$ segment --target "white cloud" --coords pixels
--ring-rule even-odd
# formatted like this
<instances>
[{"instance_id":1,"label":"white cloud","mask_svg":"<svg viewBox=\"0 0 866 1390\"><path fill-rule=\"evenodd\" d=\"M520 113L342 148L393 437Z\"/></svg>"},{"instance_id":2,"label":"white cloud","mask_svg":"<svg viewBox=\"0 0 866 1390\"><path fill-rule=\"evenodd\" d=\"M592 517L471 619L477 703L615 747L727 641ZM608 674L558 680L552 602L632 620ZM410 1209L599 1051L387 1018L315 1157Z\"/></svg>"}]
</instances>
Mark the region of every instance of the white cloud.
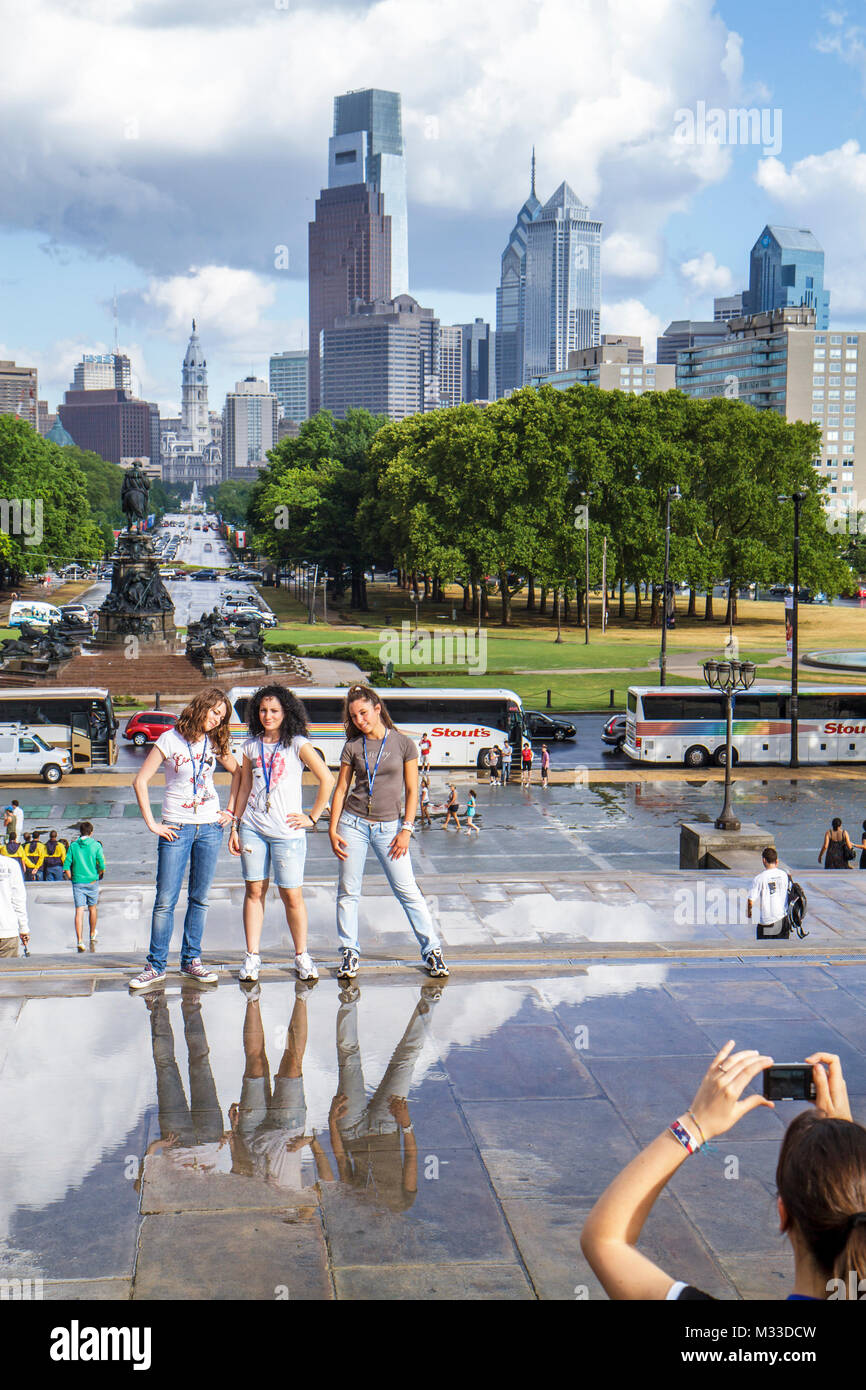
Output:
<instances>
[{"instance_id":1,"label":"white cloud","mask_svg":"<svg viewBox=\"0 0 866 1390\"><path fill-rule=\"evenodd\" d=\"M628 232L616 232L603 240L602 251L602 262L605 275L612 275L624 278L633 278L644 279L658 274L661 267L661 257L657 246L647 244L644 238Z\"/></svg>"},{"instance_id":2,"label":"white cloud","mask_svg":"<svg viewBox=\"0 0 866 1390\"><path fill-rule=\"evenodd\" d=\"M601 313L601 329L603 333L614 334L639 335L644 345L646 361L655 361L656 340L667 324L636 298L630 298L611 303L602 302Z\"/></svg>"},{"instance_id":3,"label":"white cloud","mask_svg":"<svg viewBox=\"0 0 866 1390\"><path fill-rule=\"evenodd\" d=\"M713 254L707 251L684 262L679 267L680 273L690 289L701 294L725 295L734 289L734 277L729 267L717 263Z\"/></svg>"}]
</instances>

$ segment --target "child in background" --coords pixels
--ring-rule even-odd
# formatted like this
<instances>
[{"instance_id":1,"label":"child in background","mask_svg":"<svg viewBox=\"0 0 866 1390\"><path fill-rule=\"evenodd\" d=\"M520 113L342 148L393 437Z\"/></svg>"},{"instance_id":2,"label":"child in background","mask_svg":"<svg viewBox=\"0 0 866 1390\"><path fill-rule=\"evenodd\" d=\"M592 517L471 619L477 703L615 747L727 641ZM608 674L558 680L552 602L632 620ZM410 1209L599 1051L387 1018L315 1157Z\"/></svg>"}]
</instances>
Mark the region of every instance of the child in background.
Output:
<instances>
[{"instance_id":1,"label":"child in background","mask_svg":"<svg viewBox=\"0 0 866 1390\"><path fill-rule=\"evenodd\" d=\"M466 812L467 822L466 834L469 835L474 831L476 835L480 834L478 826L475 823L476 809L476 794L473 788L469 793Z\"/></svg>"},{"instance_id":2,"label":"child in background","mask_svg":"<svg viewBox=\"0 0 866 1390\"><path fill-rule=\"evenodd\" d=\"M430 799L429 780L426 776L422 778L420 793L420 812L422 829L425 824L432 827L432 821L430 813Z\"/></svg>"}]
</instances>

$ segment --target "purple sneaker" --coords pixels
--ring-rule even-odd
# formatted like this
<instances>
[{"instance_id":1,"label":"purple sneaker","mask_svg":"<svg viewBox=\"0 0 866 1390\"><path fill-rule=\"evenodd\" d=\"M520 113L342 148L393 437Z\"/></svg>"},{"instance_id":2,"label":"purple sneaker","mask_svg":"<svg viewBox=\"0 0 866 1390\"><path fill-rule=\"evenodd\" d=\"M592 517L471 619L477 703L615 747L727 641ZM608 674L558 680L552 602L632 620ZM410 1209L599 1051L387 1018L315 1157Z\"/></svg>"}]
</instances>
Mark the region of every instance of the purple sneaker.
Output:
<instances>
[{"instance_id":1,"label":"purple sneaker","mask_svg":"<svg viewBox=\"0 0 866 1390\"><path fill-rule=\"evenodd\" d=\"M196 958L181 968L181 972L185 977L193 979L203 984L216 984L218 981L218 973L204 967L200 958Z\"/></svg>"},{"instance_id":2,"label":"purple sneaker","mask_svg":"<svg viewBox=\"0 0 866 1390\"><path fill-rule=\"evenodd\" d=\"M134 992L144 990L165 980L166 976L165 971L160 972L156 970L151 966L147 965L141 974L131 980L129 984L129 989Z\"/></svg>"}]
</instances>

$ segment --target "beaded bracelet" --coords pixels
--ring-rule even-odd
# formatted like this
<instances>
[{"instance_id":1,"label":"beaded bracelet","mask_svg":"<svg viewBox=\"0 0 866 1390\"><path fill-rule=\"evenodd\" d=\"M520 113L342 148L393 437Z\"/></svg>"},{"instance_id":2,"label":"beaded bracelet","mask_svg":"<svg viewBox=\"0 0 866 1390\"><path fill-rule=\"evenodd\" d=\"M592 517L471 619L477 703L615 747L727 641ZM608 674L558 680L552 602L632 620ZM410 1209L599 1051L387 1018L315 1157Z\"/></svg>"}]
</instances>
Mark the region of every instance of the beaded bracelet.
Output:
<instances>
[{"instance_id":1,"label":"beaded bracelet","mask_svg":"<svg viewBox=\"0 0 866 1390\"><path fill-rule=\"evenodd\" d=\"M668 1128L673 1137L683 1146L689 1155L694 1154L700 1148L700 1144L696 1142L692 1136L684 1126L682 1126L678 1120L674 1120Z\"/></svg>"}]
</instances>

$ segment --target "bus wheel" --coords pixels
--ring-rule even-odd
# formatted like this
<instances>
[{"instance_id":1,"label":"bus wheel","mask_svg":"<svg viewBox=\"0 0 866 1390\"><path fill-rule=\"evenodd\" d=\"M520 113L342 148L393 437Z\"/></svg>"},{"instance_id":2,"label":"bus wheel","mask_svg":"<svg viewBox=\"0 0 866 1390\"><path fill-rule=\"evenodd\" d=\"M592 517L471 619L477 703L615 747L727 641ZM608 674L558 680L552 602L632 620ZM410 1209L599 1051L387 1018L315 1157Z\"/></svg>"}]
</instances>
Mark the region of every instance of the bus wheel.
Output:
<instances>
[{"instance_id":1,"label":"bus wheel","mask_svg":"<svg viewBox=\"0 0 866 1390\"><path fill-rule=\"evenodd\" d=\"M713 756L713 760L716 765L720 767L725 767L727 755L726 745L721 745L715 752ZM732 746L732 766L736 766L738 762L738 756L736 748Z\"/></svg>"},{"instance_id":2,"label":"bus wheel","mask_svg":"<svg viewBox=\"0 0 866 1390\"><path fill-rule=\"evenodd\" d=\"M684 756L684 766L691 768L696 768L706 766L709 761L709 753L705 747L698 745L688 748Z\"/></svg>"},{"instance_id":3,"label":"bus wheel","mask_svg":"<svg viewBox=\"0 0 866 1390\"><path fill-rule=\"evenodd\" d=\"M42 770L42 778L47 783L57 783L61 781L62 775L62 770L58 765L52 764L48 764Z\"/></svg>"},{"instance_id":4,"label":"bus wheel","mask_svg":"<svg viewBox=\"0 0 866 1390\"><path fill-rule=\"evenodd\" d=\"M491 749L484 749L479 754L477 760L477 766L480 768L487 769L490 765Z\"/></svg>"}]
</instances>

